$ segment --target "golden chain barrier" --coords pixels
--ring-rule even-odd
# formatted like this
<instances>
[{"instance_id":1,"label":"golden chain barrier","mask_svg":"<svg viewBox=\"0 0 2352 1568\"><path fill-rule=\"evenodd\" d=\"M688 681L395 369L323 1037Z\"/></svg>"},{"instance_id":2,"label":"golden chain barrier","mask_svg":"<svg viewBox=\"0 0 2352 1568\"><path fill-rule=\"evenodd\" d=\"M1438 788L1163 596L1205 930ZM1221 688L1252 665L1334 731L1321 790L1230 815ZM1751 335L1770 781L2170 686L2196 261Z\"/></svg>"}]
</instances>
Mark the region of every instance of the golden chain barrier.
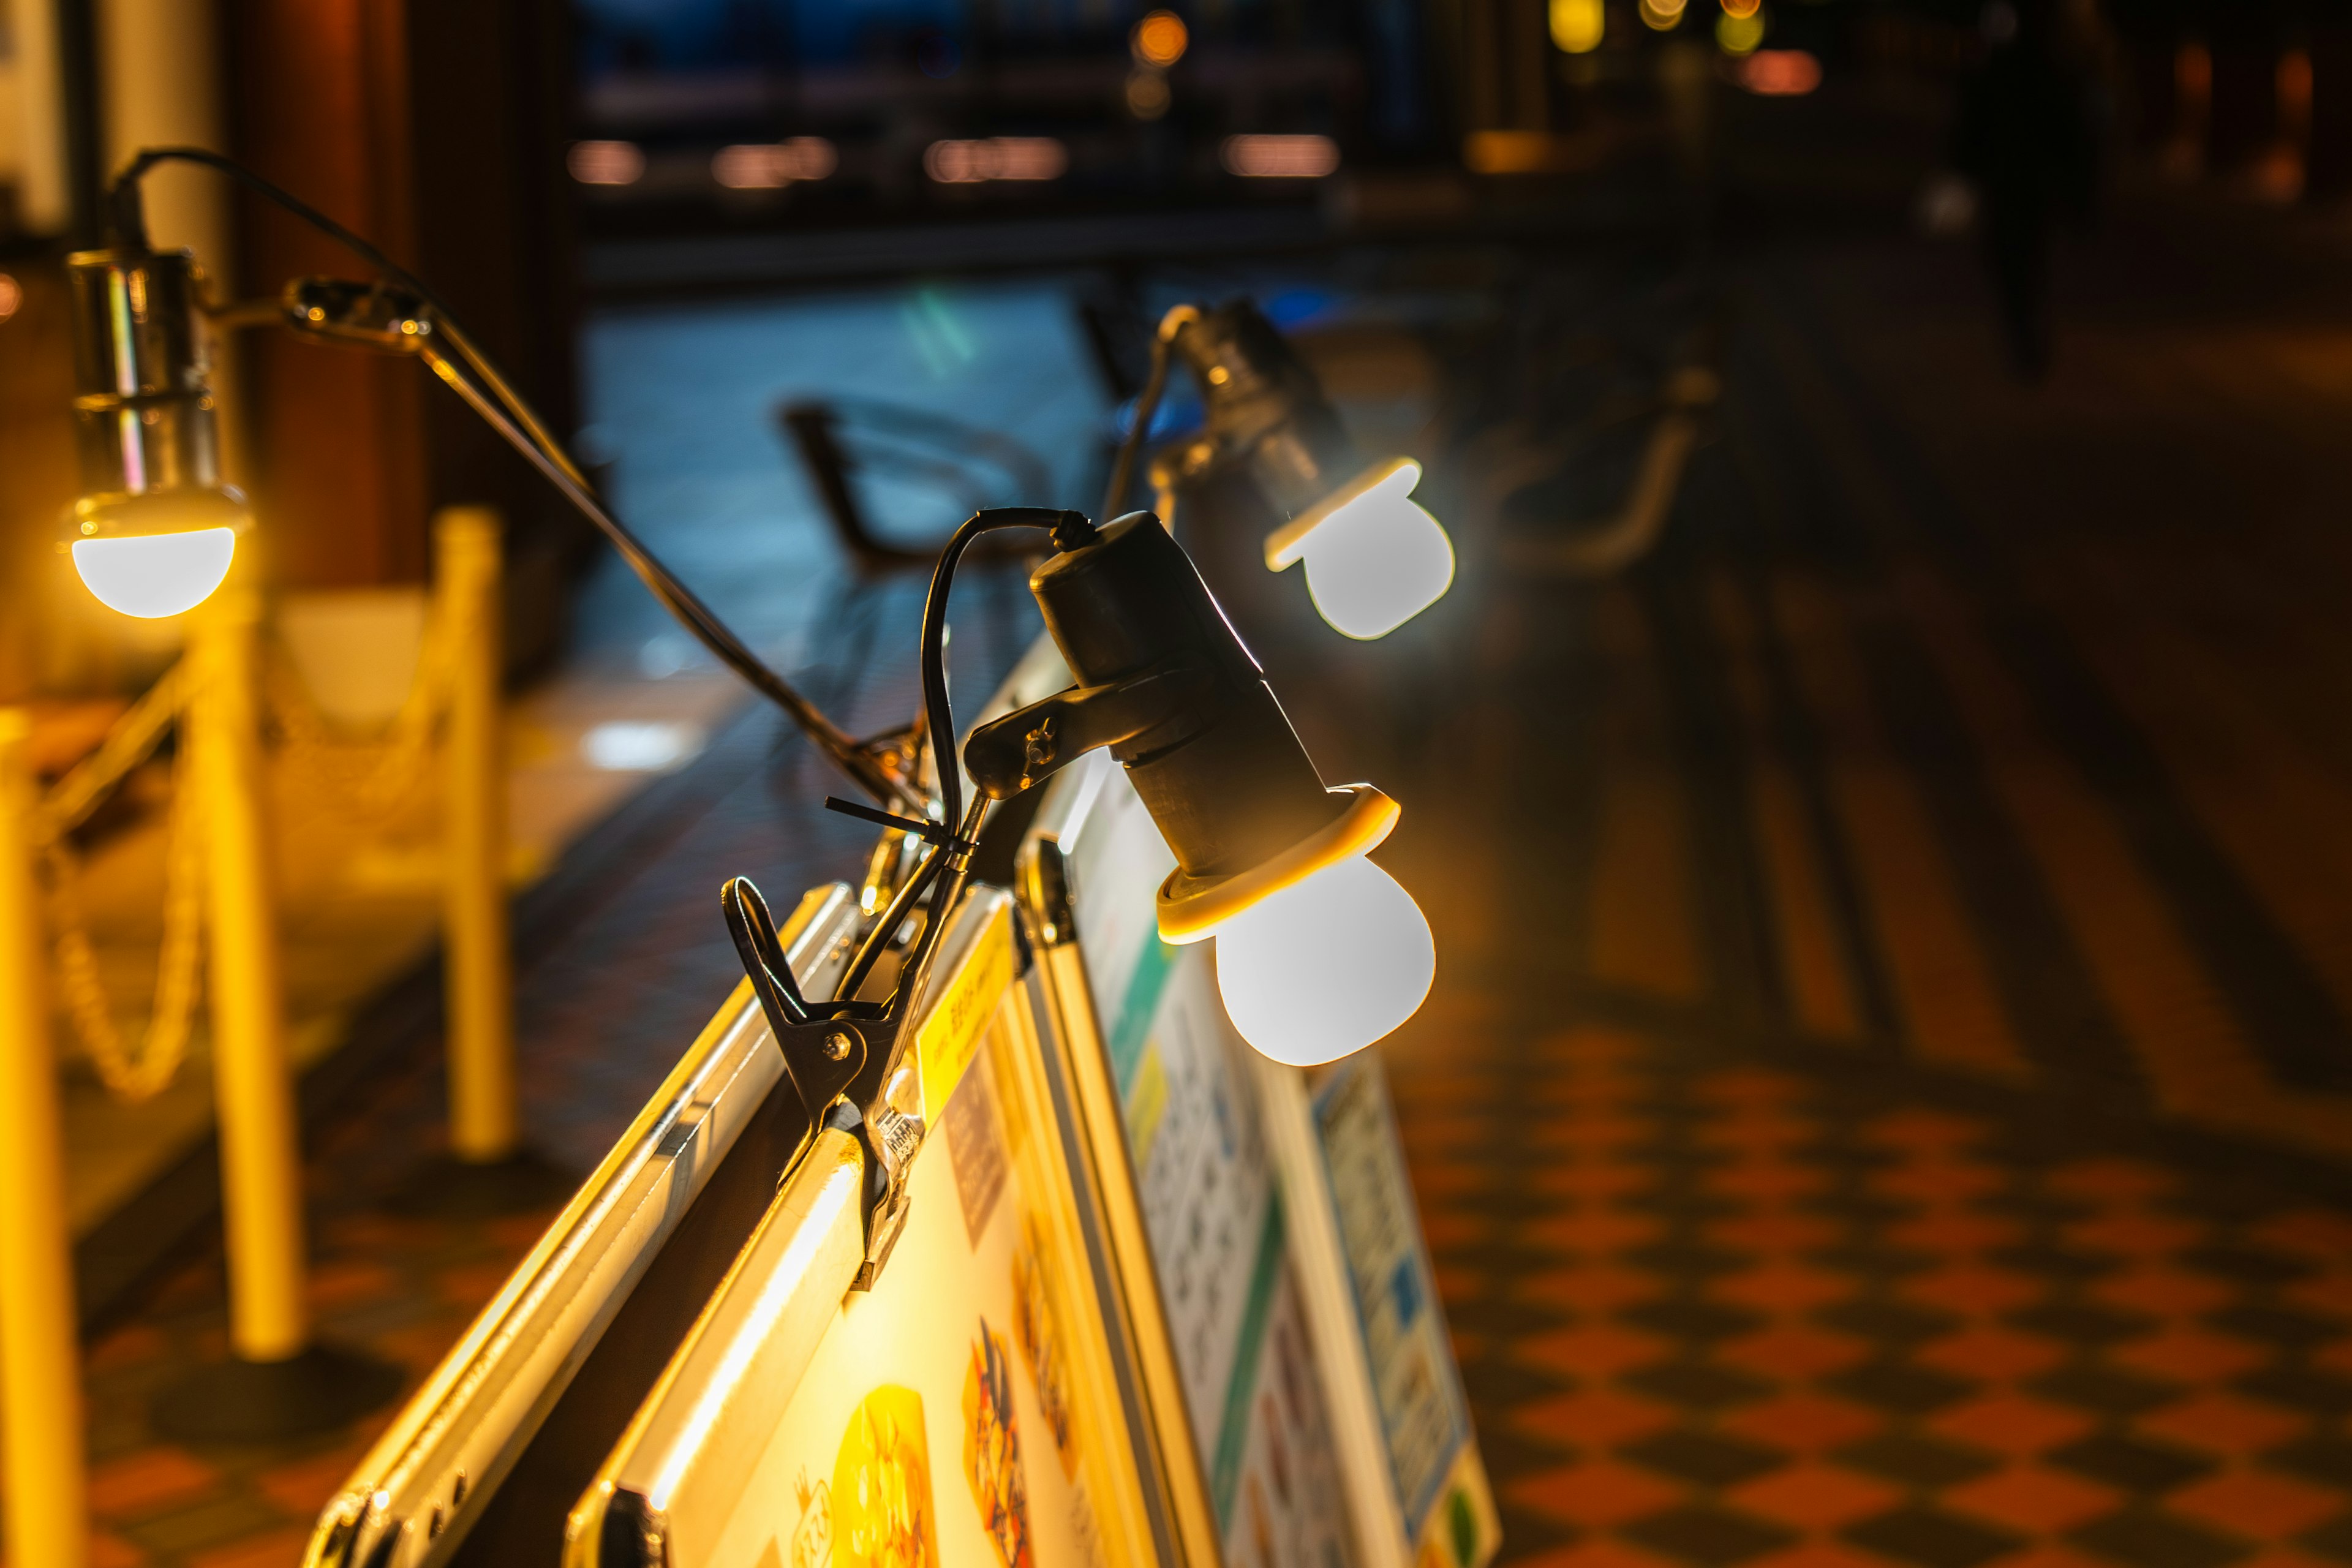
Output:
<instances>
[{"instance_id":1,"label":"golden chain barrier","mask_svg":"<svg viewBox=\"0 0 2352 1568\"><path fill-rule=\"evenodd\" d=\"M113 725L98 749L59 780L38 803L31 829L47 871L58 973L73 1026L100 1081L119 1098L135 1101L151 1098L173 1081L192 1036L203 947L203 812L183 746L173 762L171 806L166 820L163 926L152 1012L136 1049L126 1044L106 992L80 892L81 865L68 837L125 776L151 755L190 700L192 681L184 660L167 670ZM303 795L373 825L387 820L411 803L425 782L453 683L457 651L467 630L437 598L431 608L415 677L396 715L378 739L347 737L319 710L282 646L272 645L265 679L269 708L284 742L283 759Z\"/></svg>"},{"instance_id":2,"label":"golden chain barrier","mask_svg":"<svg viewBox=\"0 0 2352 1568\"><path fill-rule=\"evenodd\" d=\"M125 1100L144 1100L162 1089L176 1074L192 1031L201 951L201 825L183 756L175 761L172 806L167 824L163 925L152 1014L135 1051L123 1041L104 988L79 892L80 864L68 836L127 773L147 758L183 710L191 692L187 666L173 665L118 720L96 752L67 773L40 802L32 826L47 874L56 946L56 968L73 1025L98 1075L110 1091Z\"/></svg>"},{"instance_id":3,"label":"golden chain barrier","mask_svg":"<svg viewBox=\"0 0 2352 1568\"><path fill-rule=\"evenodd\" d=\"M305 800L323 803L366 826L382 826L413 802L426 778L438 729L448 706L457 651L470 627L460 625L446 602L436 595L429 609L415 676L397 712L378 737L360 738L344 733L316 704L282 645L272 643L264 680L269 709L285 745L281 756Z\"/></svg>"},{"instance_id":4,"label":"golden chain barrier","mask_svg":"<svg viewBox=\"0 0 2352 1568\"><path fill-rule=\"evenodd\" d=\"M101 978L79 894L79 860L61 837L44 848L57 931L57 967L73 1023L98 1075L109 1090L126 1100L146 1100L171 1082L184 1057L194 1015L202 943L201 812L183 753L174 760L172 804L167 820L163 928L152 1011L136 1052L127 1047L117 1027Z\"/></svg>"}]
</instances>

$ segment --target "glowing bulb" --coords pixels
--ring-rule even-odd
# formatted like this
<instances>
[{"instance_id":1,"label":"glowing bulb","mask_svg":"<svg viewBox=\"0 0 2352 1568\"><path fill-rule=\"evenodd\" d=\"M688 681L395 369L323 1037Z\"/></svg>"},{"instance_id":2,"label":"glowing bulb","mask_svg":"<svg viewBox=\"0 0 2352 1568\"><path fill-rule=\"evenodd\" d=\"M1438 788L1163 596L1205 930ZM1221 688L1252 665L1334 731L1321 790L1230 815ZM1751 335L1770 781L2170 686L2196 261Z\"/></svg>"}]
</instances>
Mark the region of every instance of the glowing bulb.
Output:
<instances>
[{"instance_id":1,"label":"glowing bulb","mask_svg":"<svg viewBox=\"0 0 2352 1568\"><path fill-rule=\"evenodd\" d=\"M159 618L183 614L205 601L223 582L233 561L236 531L227 525L179 531L84 538L72 542L72 555L78 573L92 595L113 610L139 618Z\"/></svg>"},{"instance_id":2,"label":"glowing bulb","mask_svg":"<svg viewBox=\"0 0 2352 1568\"><path fill-rule=\"evenodd\" d=\"M1279 565L1303 559L1309 595L1325 621L1345 635L1363 641L1381 637L1417 615L1445 594L1454 575L1455 555L1443 525L1410 497L1422 471L1419 464L1403 458L1381 479L1339 506L1291 543ZM1277 564L1270 550L1269 565Z\"/></svg>"},{"instance_id":3,"label":"glowing bulb","mask_svg":"<svg viewBox=\"0 0 2352 1568\"><path fill-rule=\"evenodd\" d=\"M1327 1062L1365 1047L1398 1027L1417 1010L1434 979L1434 947L1428 923L1407 891L1370 860L1357 855L1260 900L1221 924L1214 932L1219 988L1233 1025L1254 1047L1275 1059L1301 1067Z\"/></svg>"}]
</instances>

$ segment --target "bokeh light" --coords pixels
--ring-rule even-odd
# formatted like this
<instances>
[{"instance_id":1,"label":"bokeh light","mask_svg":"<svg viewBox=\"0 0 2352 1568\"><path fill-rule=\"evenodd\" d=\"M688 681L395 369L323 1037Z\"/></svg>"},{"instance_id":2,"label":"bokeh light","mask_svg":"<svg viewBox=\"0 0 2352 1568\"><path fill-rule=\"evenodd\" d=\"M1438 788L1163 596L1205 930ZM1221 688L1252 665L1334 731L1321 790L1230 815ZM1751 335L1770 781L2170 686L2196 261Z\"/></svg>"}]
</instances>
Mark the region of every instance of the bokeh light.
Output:
<instances>
[{"instance_id":1,"label":"bokeh light","mask_svg":"<svg viewBox=\"0 0 2352 1568\"><path fill-rule=\"evenodd\" d=\"M1759 50L1744 60L1739 72L1740 84L1749 92L1763 96L1801 96L1811 92L1820 86L1822 73L1819 60L1808 51L1798 49Z\"/></svg>"},{"instance_id":2,"label":"bokeh light","mask_svg":"<svg viewBox=\"0 0 2352 1568\"><path fill-rule=\"evenodd\" d=\"M1228 137L1222 145L1221 155L1223 167L1234 175L1255 178L1318 178L1336 172L1340 161L1339 148L1330 137L1313 134L1294 135L1255 134Z\"/></svg>"},{"instance_id":3,"label":"bokeh light","mask_svg":"<svg viewBox=\"0 0 2352 1568\"><path fill-rule=\"evenodd\" d=\"M1125 102L1131 115L1140 121L1155 121L1164 116L1171 105L1172 96L1167 78L1160 69L1141 68L1131 72L1127 79L1124 89Z\"/></svg>"},{"instance_id":4,"label":"bokeh light","mask_svg":"<svg viewBox=\"0 0 2352 1568\"><path fill-rule=\"evenodd\" d=\"M646 160L643 150L632 142L600 140L575 142L567 154L567 168L574 179L582 184L604 186L625 186L635 184L645 174Z\"/></svg>"},{"instance_id":5,"label":"bokeh light","mask_svg":"<svg viewBox=\"0 0 2352 1568\"><path fill-rule=\"evenodd\" d=\"M1590 52L1604 41L1606 16L1604 0L1550 0L1549 10L1549 36L1557 47L1569 54L1581 54Z\"/></svg>"},{"instance_id":6,"label":"bokeh light","mask_svg":"<svg viewBox=\"0 0 2352 1568\"><path fill-rule=\"evenodd\" d=\"M1744 14L1727 13L1717 20L1715 35L1718 46L1725 53L1734 56L1745 56L1752 53L1761 45L1766 35L1766 21L1759 8L1751 8Z\"/></svg>"},{"instance_id":7,"label":"bokeh light","mask_svg":"<svg viewBox=\"0 0 2352 1568\"><path fill-rule=\"evenodd\" d=\"M944 140L932 143L926 151L923 163L930 178L941 184L973 184L998 181L1047 181L1060 177L1069 166L1067 150L1060 141L1048 137L998 137L982 140Z\"/></svg>"},{"instance_id":8,"label":"bokeh light","mask_svg":"<svg viewBox=\"0 0 2352 1568\"><path fill-rule=\"evenodd\" d=\"M740 144L725 147L713 156L711 169L714 180L730 189L772 189L800 182L822 180L835 172L838 164L838 152L830 141L820 137L798 137L781 143Z\"/></svg>"},{"instance_id":9,"label":"bokeh light","mask_svg":"<svg viewBox=\"0 0 2352 1568\"><path fill-rule=\"evenodd\" d=\"M1130 47L1133 56L1139 64L1164 69L1176 64L1185 53L1189 44L1189 32L1183 21L1171 11L1155 9L1137 23L1130 35Z\"/></svg>"}]
</instances>

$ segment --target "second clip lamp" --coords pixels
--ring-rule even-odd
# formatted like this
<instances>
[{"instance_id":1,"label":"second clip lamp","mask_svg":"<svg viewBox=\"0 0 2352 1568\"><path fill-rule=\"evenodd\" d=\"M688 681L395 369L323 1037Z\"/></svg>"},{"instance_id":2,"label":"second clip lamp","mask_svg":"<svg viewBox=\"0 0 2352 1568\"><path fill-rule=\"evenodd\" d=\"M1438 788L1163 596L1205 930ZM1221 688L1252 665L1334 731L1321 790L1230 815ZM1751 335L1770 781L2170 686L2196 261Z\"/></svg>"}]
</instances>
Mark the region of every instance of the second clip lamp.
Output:
<instances>
[{"instance_id":1,"label":"second clip lamp","mask_svg":"<svg viewBox=\"0 0 2352 1568\"><path fill-rule=\"evenodd\" d=\"M1455 553L1444 526L1412 497L1423 469L1411 457L1368 458L1351 440L1318 380L1270 321L1247 299L1238 299L1209 310L1180 305L1164 316L1155 340L1153 374L1136 413L1138 429L1149 426L1171 353L1183 361L1202 396L1204 416L1202 431L1155 457L1150 474L1161 516L1173 521L1179 496L1219 475L1240 471L1282 522L1262 542L1265 566L1276 573L1300 563L1315 608L1332 627L1360 641L1381 638L1444 596L1454 577Z\"/></svg>"}]
</instances>

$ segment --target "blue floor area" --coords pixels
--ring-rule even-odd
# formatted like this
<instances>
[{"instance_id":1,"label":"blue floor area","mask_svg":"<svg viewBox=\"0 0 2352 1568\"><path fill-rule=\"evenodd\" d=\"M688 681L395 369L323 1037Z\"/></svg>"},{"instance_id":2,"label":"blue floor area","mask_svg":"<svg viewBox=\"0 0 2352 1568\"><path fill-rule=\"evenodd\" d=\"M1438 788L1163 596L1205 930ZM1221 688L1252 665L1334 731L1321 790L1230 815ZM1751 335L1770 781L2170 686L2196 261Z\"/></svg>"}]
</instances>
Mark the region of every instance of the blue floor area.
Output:
<instances>
[{"instance_id":1,"label":"blue floor area","mask_svg":"<svg viewBox=\"0 0 2352 1568\"><path fill-rule=\"evenodd\" d=\"M1104 467L1108 397L1091 362L1069 289L1051 280L907 285L769 299L608 310L591 317L582 338L587 450L611 464L608 489L616 512L744 637L786 669L815 673L856 643L887 649L920 599L916 583L861 584L775 415L782 403L817 397L849 408L853 426L897 411L910 420L944 419L1009 440L1035 456L1048 494L1024 494L991 464L972 465L975 485L901 466L868 468L856 481L877 533L915 548L941 541L977 500L1094 507ZM666 674L701 658L614 556L600 561L577 605L577 653L591 659L635 659L646 674ZM972 592L992 622L1028 612L977 587Z\"/></svg>"}]
</instances>

